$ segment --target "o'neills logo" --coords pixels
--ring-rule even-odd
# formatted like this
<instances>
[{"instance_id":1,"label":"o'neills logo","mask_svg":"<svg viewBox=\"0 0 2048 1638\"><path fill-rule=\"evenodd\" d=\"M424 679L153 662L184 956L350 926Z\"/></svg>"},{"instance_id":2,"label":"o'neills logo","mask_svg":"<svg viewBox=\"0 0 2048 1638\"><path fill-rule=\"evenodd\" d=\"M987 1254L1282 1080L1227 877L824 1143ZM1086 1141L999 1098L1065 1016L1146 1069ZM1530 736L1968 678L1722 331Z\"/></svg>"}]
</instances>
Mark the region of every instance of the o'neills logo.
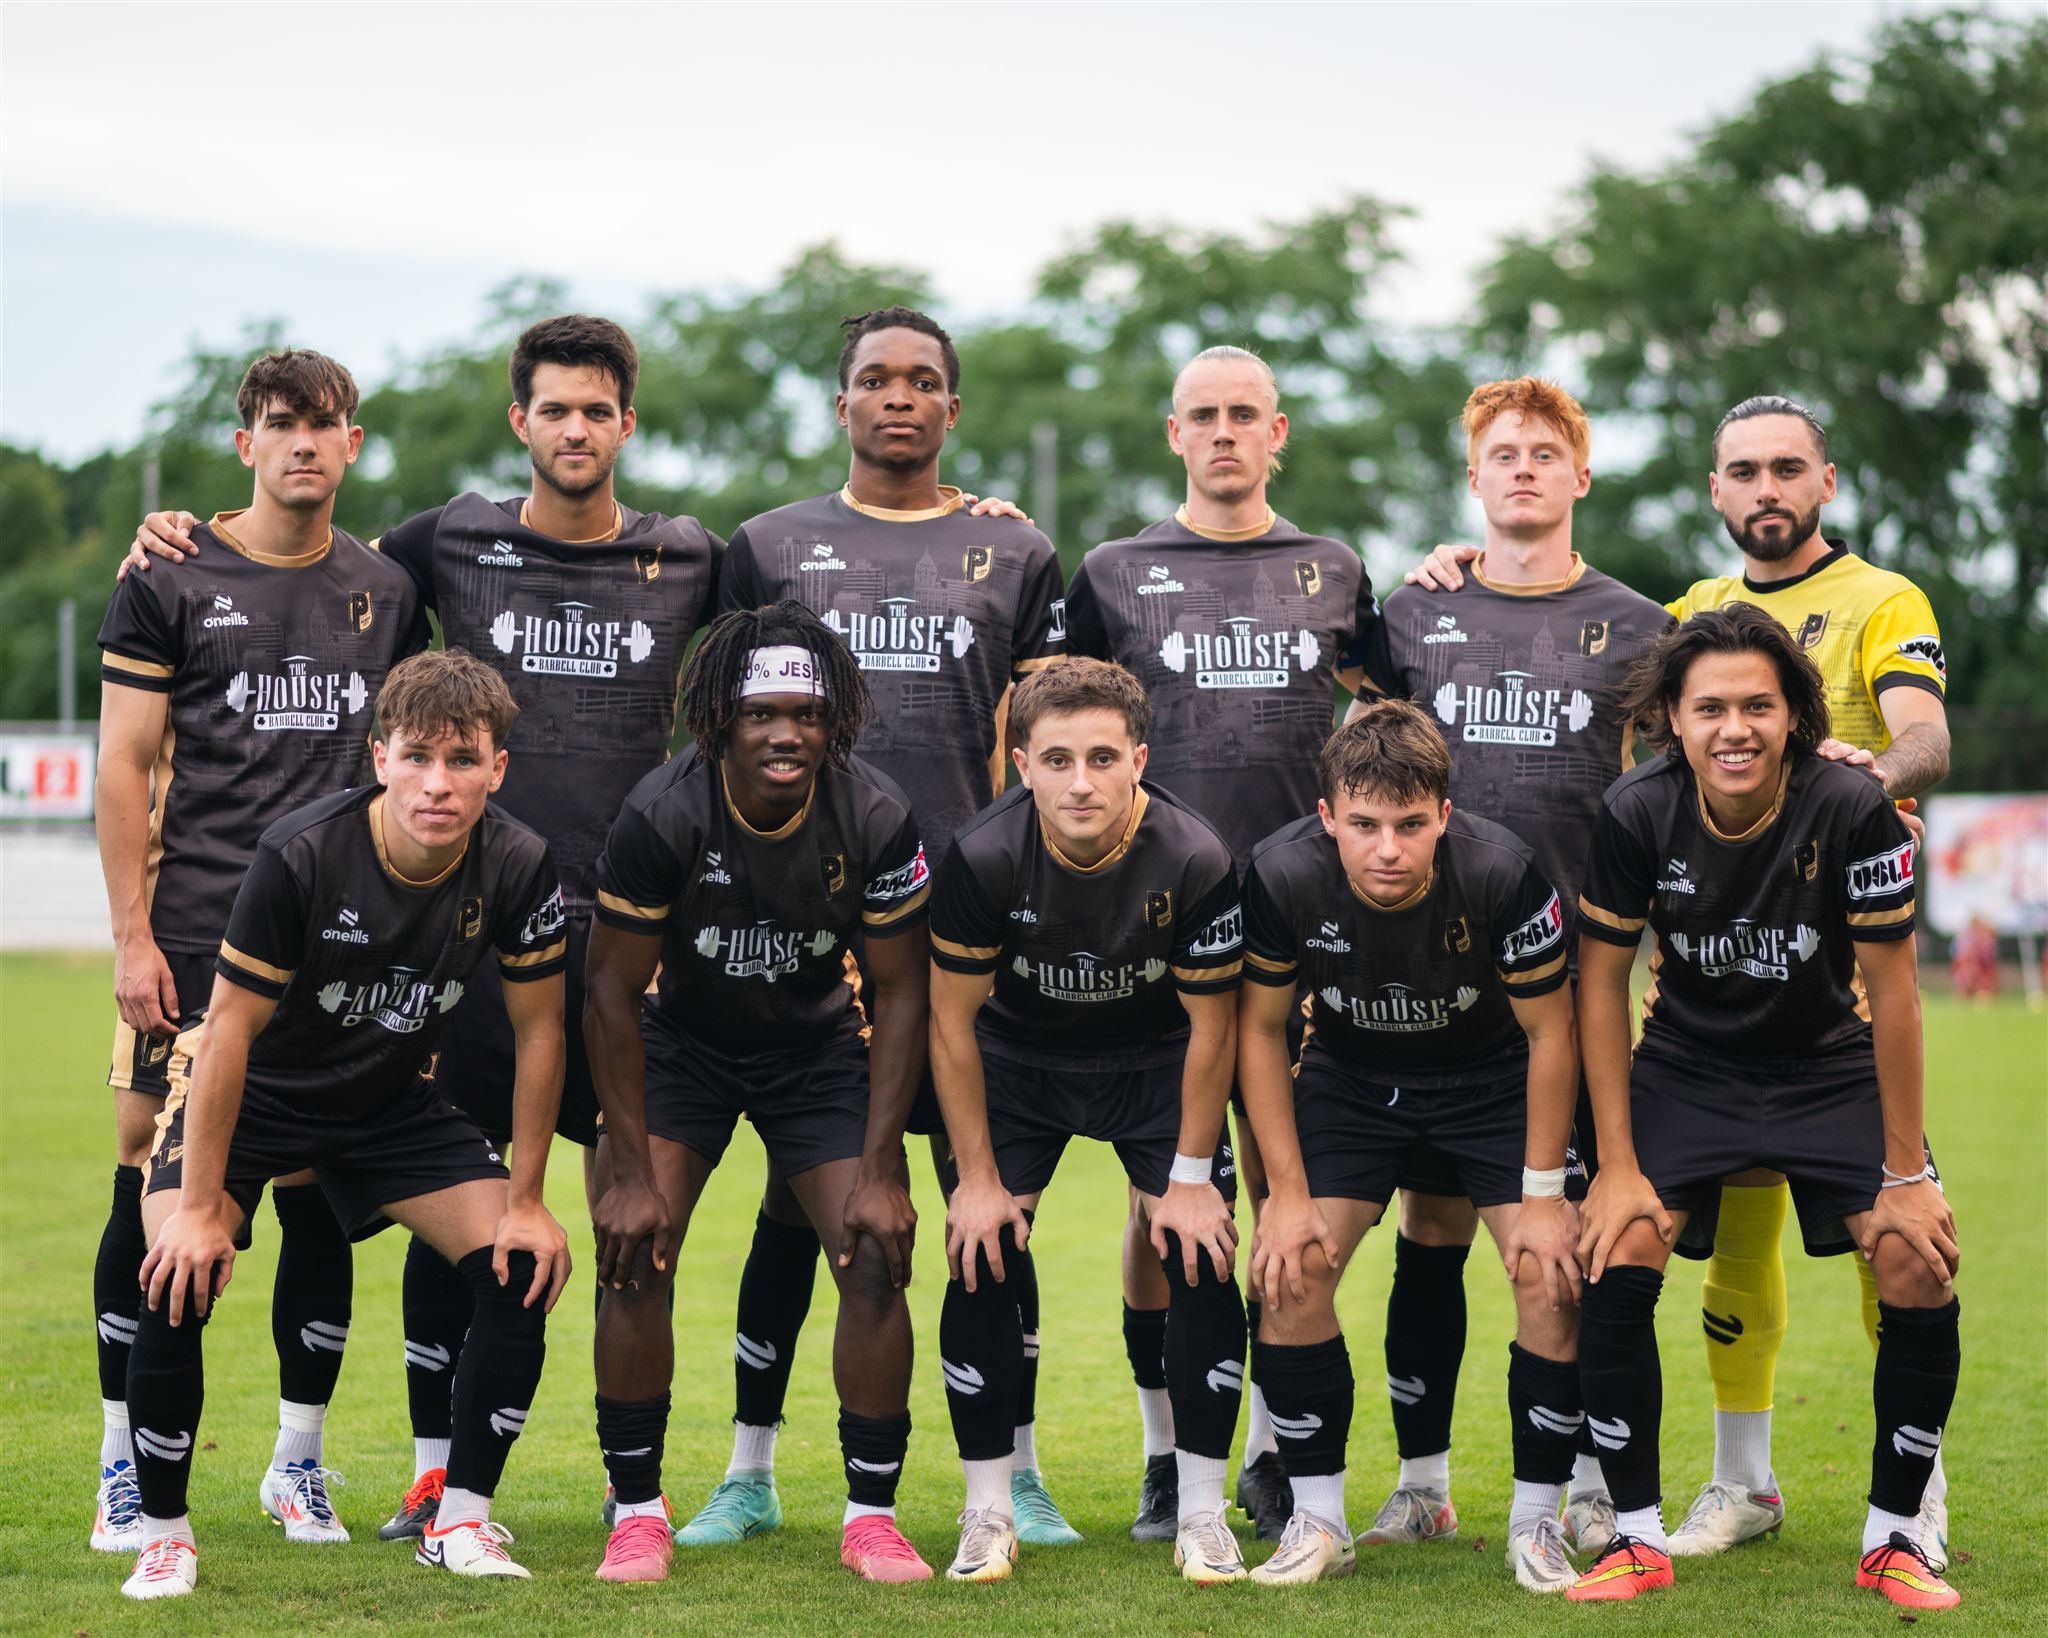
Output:
<instances>
[{"instance_id":1,"label":"o'neills logo","mask_svg":"<svg viewBox=\"0 0 2048 1638\"><path fill-rule=\"evenodd\" d=\"M1254 616L1230 616L1216 622L1219 629L1214 635L1172 631L1157 651L1163 664L1177 674L1185 674L1192 665L1198 689L1286 687L1291 670L1313 671L1321 655L1320 639L1310 630L1262 629Z\"/></svg>"},{"instance_id":2,"label":"o'neills logo","mask_svg":"<svg viewBox=\"0 0 2048 1638\"><path fill-rule=\"evenodd\" d=\"M215 613L202 619L202 628L211 629L227 627L246 627L250 623L246 615L234 609L232 598L225 594L216 594L212 600Z\"/></svg>"},{"instance_id":3,"label":"o'neills logo","mask_svg":"<svg viewBox=\"0 0 2048 1638\"><path fill-rule=\"evenodd\" d=\"M1013 960L1013 969L1019 977L1035 982L1042 995L1054 1000L1073 1003L1098 1003L1128 998L1135 994L1138 983L1156 983L1168 973L1167 963L1155 958L1139 963L1105 964L1099 956L1086 952L1073 952L1060 961L1041 961L1019 954Z\"/></svg>"},{"instance_id":4,"label":"o'neills logo","mask_svg":"<svg viewBox=\"0 0 2048 1638\"><path fill-rule=\"evenodd\" d=\"M528 673L610 678L618 675L621 656L635 665L646 660L655 645L652 631L643 621L590 619L590 605L579 602L558 603L555 615L519 615L507 610L496 616L489 629L494 646L504 655L519 654L521 670Z\"/></svg>"},{"instance_id":5,"label":"o'neills logo","mask_svg":"<svg viewBox=\"0 0 2048 1638\"><path fill-rule=\"evenodd\" d=\"M286 656L279 672L238 672L225 691L226 704L240 716L253 710L252 727L258 731L332 731L339 727L342 716L361 713L370 699L366 683L360 673L315 670L316 661L308 655Z\"/></svg>"},{"instance_id":6,"label":"o'neills logo","mask_svg":"<svg viewBox=\"0 0 2048 1638\"><path fill-rule=\"evenodd\" d=\"M1370 998L1348 996L1334 985L1319 992L1319 998L1354 1027L1382 1032L1405 1033L1427 1031L1446 1027L1457 1014L1469 1009L1479 998L1479 992L1471 986L1460 986L1452 997L1427 996L1404 984L1391 983L1380 986L1379 994Z\"/></svg>"},{"instance_id":7,"label":"o'neills logo","mask_svg":"<svg viewBox=\"0 0 2048 1638\"><path fill-rule=\"evenodd\" d=\"M1464 719L1463 742L1555 746L1561 728L1572 733L1583 731L1591 721L1594 701L1583 690L1536 686L1531 673L1509 670L1498 673L1493 684L1459 684L1449 681L1440 686L1432 700L1436 715L1448 727Z\"/></svg>"},{"instance_id":8,"label":"o'neills logo","mask_svg":"<svg viewBox=\"0 0 2048 1638\"><path fill-rule=\"evenodd\" d=\"M829 543L817 542L812 544L809 557L798 562L798 572L822 572L843 571L847 569L847 563L837 556L834 548Z\"/></svg>"},{"instance_id":9,"label":"o'neills logo","mask_svg":"<svg viewBox=\"0 0 2048 1638\"><path fill-rule=\"evenodd\" d=\"M502 539L493 540L491 550L477 554L476 561L481 565L514 568L522 568L524 563L523 557L515 551L512 544Z\"/></svg>"},{"instance_id":10,"label":"o'neills logo","mask_svg":"<svg viewBox=\"0 0 2048 1638\"><path fill-rule=\"evenodd\" d=\"M371 941L369 935L359 925L359 915L353 908L343 907L337 914L337 926L323 929L321 934L322 940L357 944L367 944Z\"/></svg>"},{"instance_id":11,"label":"o'neills logo","mask_svg":"<svg viewBox=\"0 0 2048 1638\"><path fill-rule=\"evenodd\" d=\"M328 1013L338 1015L345 1029L372 1022L397 1035L420 1031L434 1010L444 1014L454 1007L465 991L463 983L451 979L438 986L420 978L417 969L394 966L380 979L361 985L339 980L328 983L317 994L318 1003Z\"/></svg>"},{"instance_id":12,"label":"o'neills logo","mask_svg":"<svg viewBox=\"0 0 2048 1638\"><path fill-rule=\"evenodd\" d=\"M735 978L760 977L770 983L798 971L804 958L827 956L838 944L837 936L829 931L806 932L789 931L763 924L737 929L708 926L700 929L694 942L697 953L706 959L722 962L724 975Z\"/></svg>"},{"instance_id":13,"label":"o'neills logo","mask_svg":"<svg viewBox=\"0 0 2048 1638\"><path fill-rule=\"evenodd\" d=\"M830 609L821 616L826 624L848 644L862 670L939 672L943 656L959 660L975 642L974 625L963 615L919 614L915 597L882 598L874 615Z\"/></svg>"},{"instance_id":14,"label":"o'neills logo","mask_svg":"<svg viewBox=\"0 0 2048 1638\"><path fill-rule=\"evenodd\" d=\"M1821 940L1817 930L1803 924L1790 931L1737 919L1724 931L1694 936L1676 932L1662 936L1662 945L1708 977L1741 976L1785 982L1789 976L1793 957L1804 963L1820 950Z\"/></svg>"}]
</instances>

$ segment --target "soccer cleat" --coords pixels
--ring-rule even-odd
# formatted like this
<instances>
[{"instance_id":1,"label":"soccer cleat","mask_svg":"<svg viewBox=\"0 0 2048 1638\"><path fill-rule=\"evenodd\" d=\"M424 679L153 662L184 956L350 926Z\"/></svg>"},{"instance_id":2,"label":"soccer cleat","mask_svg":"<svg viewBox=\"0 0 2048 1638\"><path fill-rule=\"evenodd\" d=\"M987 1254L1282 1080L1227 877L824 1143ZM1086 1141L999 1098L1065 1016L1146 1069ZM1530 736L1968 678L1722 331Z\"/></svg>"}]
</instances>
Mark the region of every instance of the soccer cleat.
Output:
<instances>
[{"instance_id":1,"label":"soccer cleat","mask_svg":"<svg viewBox=\"0 0 2048 1638\"><path fill-rule=\"evenodd\" d=\"M1356 1539L1359 1545L1412 1544L1456 1538L1459 1520L1446 1493L1415 1486L1398 1486L1376 1516L1373 1524Z\"/></svg>"},{"instance_id":2,"label":"soccer cleat","mask_svg":"<svg viewBox=\"0 0 2048 1638\"><path fill-rule=\"evenodd\" d=\"M336 1515L326 1490L329 1484L339 1487L345 1482L342 1475L321 1466L315 1458L290 1464L286 1470L268 1469L259 1488L259 1499L268 1515L283 1526L287 1541L311 1544L334 1544L350 1541L349 1534Z\"/></svg>"},{"instance_id":3,"label":"soccer cleat","mask_svg":"<svg viewBox=\"0 0 2048 1638\"><path fill-rule=\"evenodd\" d=\"M771 1473L753 1472L731 1476L720 1482L697 1514L675 1531L674 1542L683 1546L712 1546L733 1544L781 1527L782 1511Z\"/></svg>"},{"instance_id":4,"label":"soccer cleat","mask_svg":"<svg viewBox=\"0 0 2048 1638\"><path fill-rule=\"evenodd\" d=\"M1226 1521L1224 1509L1220 1507L1213 1512L1200 1513L1180 1522L1176 1532L1174 1558L1183 1579L1200 1585L1211 1585L1245 1580L1247 1573L1240 1549Z\"/></svg>"},{"instance_id":5,"label":"soccer cleat","mask_svg":"<svg viewBox=\"0 0 2048 1638\"><path fill-rule=\"evenodd\" d=\"M1876 1589L1893 1602L1910 1609L1945 1609L1960 1603L1960 1595L1933 1570L1919 1544L1901 1532L1894 1531L1888 1544L1873 1549L1861 1558L1856 1575L1856 1586Z\"/></svg>"},{"instance_id":6,"label":"soccer cleat","mask_svg":"<svg viewBox=\"0 0 2048 1638\"><path fill-rule=\"evenodd\" d=\"M466 1577L531 1579L529 1572L506 1554L504 1546L515 1539L509 1529L496 1521L470 1520L450 1525L444 1529L437 1525L425 1527L416 1549L416 1562L429 1567L438 1567Z\"/></svg>"},{"instance_id":7,"label":"soccer cleat","mask_svg":"<svg viewBox=\"0 0 2048 1638\"><path fill-rule=\"evenodd\" d=\"M1612 1541L1618 1530L1616 1514L1610 1493L1598 1491L1567 1498L1562 1517L1562 1532L1567 1551L1580 1555L1600 1556Z\"/></svg>"},{"instance_id":8,"label":"soccer cleat","mask_svg":"<svg viewBox=\"0 0 2048 1638\"><path fill-rule=\"evenodd\" d=\"M1931 1488L1924 1495L1917 1519L1916 1535L1922 1554L1931 1570L1938 1576L1944 1575L1949 1566L1948 1519L1945 1496L1935 1496Z\"/></svg>"},{"instance_id":9,"label":"soccer cleat","mask_svg":"<svg viewBox=\"0 0 2048 1638\"><path fill-rule=\"evenodd\" d=\"M1354 1574L1357 1556L1348 1532L1304 1510L1292 1513L1283 1532L1279 1547L1267 1561L1250 1571L1250 1580L1261 1585L1295 1585L1343 1578Z\"/></svg>"},{"instance_id":10,"label":"soccer cleat","mask_svg":"<svg viewBox=\"0 0 2048 1638\"><path fill-rule=\"evenodd\" d=\"M1257 1539L1279 1541L1283 1538L1294 1511L1292 1488L1277 1452L1269 1451L1241 1468L1236 1488L1236 1505L1252 1521Z\"/></svg>"},{"instance_id":11,"label":"soccer cleat","mask_svg":"<svg viewBox=\"0 0 2048 1638\"><path fill-rule=\"evenodd\" d=\"M1037 1469L1013 1470L1011 1485L1013 1512L1017 1538L1020 1543L1041 1546L1065 1545L1080 1542L1083 1536L1065 1519L1049 1494Z\"/></svg>"},{"instance_id":12,"label":"soccer cleat","mask_svg":"<svg viewBox=\"0 0 2048 1638\"><path fill-rule=\"evenodd\" d=\"M1669 1550L1672 1557L1712 1557L1744 1542L1781 1530L1786 1510L1774 1477L1769 1492L1753 1492L1745 1486L1716 1479L1704 1484L1682 1523L1669 1536Z\"/></svg>"},{"instance_id":13,"label":"soccer cleat","mask_svg":"<svg viewBox=\"0 0 2048 1638\"><path fill-rule=\"evenodd\" d=\"M841 1563L865 1580L880 1583L906 1583L931 1579L932 1570L898 1529L895 1519L883 1514L861 1515L845 1525L842 1538Z\"/></svg>"},{"instance_id":14,"label":"soccer cleat","mask_svg":"<svg viewBox=\"0 0 2048 1638\"><path fill-rule=\"evenodd\" d=\"M91 1550L114 1553L137 1552L143 1544L139 1488L134 1463L123 1460L102 1470L98 1491L95 1520L89 1540Z\"/></svg>"},{"instance_id":15,"label":"soccer cleat","mask_svg":"<svg viewBox=\"0 0 2048 1638\"><path fill-rule=\"evenodd\" d=\"M595 1573L597 1579L618 1583L659 1582L668 1578L673 1549L670 1527L665 1516L634 1515L620 1519L610 1534L602 1563Z\"/></svg>"},{"instance_id":16,"label":"soccer cleat","mask_svg":"<svg viewBox=\"0 0 2048 1638\"><path fill-rule=\"evenodd\" d=\"M377 1532L382 1541L418 1538L435 1521L446 1480L445 1467L435 1467L419 1476L405 1494L398 1511Z\"/></svg>"},{"instance_id":17,"label":"soccer cleat","mask_svg":"<svg viewBox=\"0 0 2048 1638\"><path fill-rule=\"evenodd\" d=\"M1599 1601L1626 1600L1673 1584L1673 1570L1669 1555L1625 1535L1617 1535L1603 1554L1565 1590L1571 1601Z\"/></svg>"},{"instance_id":18,"label":"soccer cleat","mask_svg":"<svg viewBox=\"0 0 2048 1638\"><path fill-rule=\"evenodd\" d=\"M1567 1591L1578 1576L1566 1555L1562 1531L1556 1519L1543 1517L1534 1527L1510 1534L1505 1560L1521 1586L1535 1593L1545 1594Z\"/></svg>"},{"instance_id":19,"label":"soccer cleat","mask_svg":"<svg viewBox=\"0 0 2048 1638\"><path fill-rule=\"evenodd\" d=\"M1178 1472L1176 1458L1172 1451L1147 1458L1141 1489L1139 1510L1130 1530L1131 1537L1138 1541L1167 1541L1176 1539L1178 1512Z\"/></svg>"},{"instance_id":20,"label":"soccer cleat","mask_svg":"<svg viewBox=\"0 0 2048 1638\"><path fill-rule=\"evenodd\" d=\"M1019 1535L1012 1520L990 1509L968 1509L959 1514L961 1536L956 1556L946 1573L949 1579L976 1582L987 1582L1006 1579L1011 1575L1019 1551Z\"/></svg>"},{"instance_id":21,"label":"soccer cleat","mask_svg":"<svg viewBox=\"0 0 2048 1638\"><path fill-rule=\"evenodd\" d=\"M141 1548L135 1567L120 1589L126 1597L139 1600L150 1600L188 1595L197 1588L197 1553L193 1543L173 1538L161 1538Z\"/></svg>"}]
</instances>

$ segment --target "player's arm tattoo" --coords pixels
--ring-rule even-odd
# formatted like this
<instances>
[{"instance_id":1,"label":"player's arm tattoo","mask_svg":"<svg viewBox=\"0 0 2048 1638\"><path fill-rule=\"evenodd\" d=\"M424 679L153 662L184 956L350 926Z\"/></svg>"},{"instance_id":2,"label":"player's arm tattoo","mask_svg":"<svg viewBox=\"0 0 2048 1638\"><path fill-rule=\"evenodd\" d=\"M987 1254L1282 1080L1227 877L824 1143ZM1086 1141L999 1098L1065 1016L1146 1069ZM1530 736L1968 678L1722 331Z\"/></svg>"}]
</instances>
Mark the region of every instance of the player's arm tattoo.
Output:
<instances>
[{"instance_id":1,"label":"player's arm tattoo","mask_svg":"<svg viewBox=\"0 0 2048 1638\"><path fill-rule=\"evenodd\" d=\"M1876 757L1874 765L1888 795L1897 800L1918 795L1940 782L1949 772L1951 739L1942 709L1937 702L1934 716L1908 722L1886 750Z\"/></svg>"}]
</instances>

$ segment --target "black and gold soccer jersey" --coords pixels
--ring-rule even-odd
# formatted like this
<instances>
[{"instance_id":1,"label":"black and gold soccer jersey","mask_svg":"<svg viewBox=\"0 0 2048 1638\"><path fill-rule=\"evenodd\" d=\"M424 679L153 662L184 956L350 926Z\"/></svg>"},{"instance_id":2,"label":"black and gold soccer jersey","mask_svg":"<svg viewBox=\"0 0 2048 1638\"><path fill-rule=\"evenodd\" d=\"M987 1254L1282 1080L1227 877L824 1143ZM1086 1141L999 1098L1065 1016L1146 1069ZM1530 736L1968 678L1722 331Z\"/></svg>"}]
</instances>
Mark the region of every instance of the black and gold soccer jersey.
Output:
<instances>
[{"instance_id":1,"label":"black and gold soccer jersey","mask_svg":"<svg viewBox=\"0 0 2048 1638\"><path fill-rule=\"evenodd\" d=\"M695 520L619 509L615 531L600 540L562 542L524 525L526 501L467 494L391 529L375 544L410 573L439 617L445 643L467 650L500 672L521 709L510 734L508 775L495 801L549 840L572 913L588 913L594 894L595 863L613 819L631 786L667 756L686 648L694 631L709 618L724 543Z\"/></svg>"},{"instance_id":2,"label":"black and gold soccer jersey","mask_svg":"<svg viewBox=\"0 0 2048 1638\"><path fill-rule=\"evenodd\" d=\"M647 1003L650 1022L738 1059L785 1058L862 1027L852 940L893 936L922 923L928 904L929 870L908 800L888 776L857 758L844 768L824 766L803 809L776 833L754 830L730 803L719 765L692 752L645 776L626 799L599 863L596 916L613 927L663 939L657 990Z\"/></svg>"},{"instance_id":3,"label":"black and gold soccer jersey","mask_svg":"<svg viewBox=\"0 0 2048 1638\"><path fill-rule=\"evenodd\" d=\"M1020 519L971 516L958 491L946 486L938 509L908 512L863 506L846 490L765 512L735 530L720 583L720 613L793 598L813 609L851 648L874 698L874 710L858 744L858 754L892 778L910 798L931 855L939 858L962 823L988 804L999 783L991 780L996 705L1010 683L1064 652L1062 584L1057 556L1048 538Z\"/></svg>"},{"instance_id":4,"label":"black and gold soccer jersey","mask_svg":"<svg viewBox=\"0 0 2048 1638\"><path fill-rule=\"evenodd\" d=\"M353 538L336 530L326 550L306 558L282 559L247 551L232 536L233 512L192 529L199 556L127 576L117 584L99 634L103 682L169 695L164 742L157 758L150 823L148 901L153 935L162 948L212 955L227 925L235 897L264 828L305 803L369 779L372 706L391 665L426 646L429 631L413 584L404 574Z\"/></svg>"},{"instance_id":5,"label":"black and gold soccer jersey","mask_svg":"<svg viewBox=\"0 0 2048 1638\"><path fill-rule=\"evenodd\" d=\"M1379 613L1362 559L1344 543L1302 533L1282 518L1250 536L1199 531L1176 517L1088 552L1066 597L1069 650L1122 664L1146 685L1156 711L1147 776L1215 824L1242 869L1259 840L1316 806L1315 762L1334 725L1334 673L1355 661Z\"/></svg>"},{"instance_id":6,"label":"black and gold soccer jersey","mask_svg":"<svg viewBox=\"0 0 2048 1638\"><path fill-rule=\"evenodd\" d=\"M1694 776L1681 756L1665 755L1630 772L1609 789L1581 891L1581 933L1632 949L1647 921L1657 935L1659 965L1644 1030L1672 1044L1691 1042L1737 1057L1811 1057L1869 1044L1869 1026L1854 986L1854 942L1890 942L1911 935L1914 917L1914 851L1906 826L1869 773L1806 754L1790 759L1776 807L1742 839L1717 830L1704 808Z\"/></svg>"},{"instance_id":7,"label":"black and gold soccer jersey","mask_svg":"<svg viewBox=\"0 0 2048 1638\"><path fill-rule=\"evenodd\" d=\"M1289 825L1259 845L1244 885L1245 977L1264 984L1306 988L1314 995L1311 1038L1354 1074L1375 1083L1437 1089L1499 1078L1527 1058L1527 1042L1509 1002L1549 994L1567 981L1563 907L1528 845L1500 824L1454 808L1438 843L1430 878L1401 905L1382 909L1350 885L1335 842L1315 814Z\"/></svg>"},{"instance_id":8,"label":"black and gold soccer jersey","mask_svg":"<svg viewBox=\"0 0 2048 1638\"><path fill-rule=\"evenodd\" d=\"M323 798L267 828L240 891L215 966L219 975L280 1003L250 1052L246 1090L311 1121L359 1121L409 1091L478 963L492 950L506 981L533 981L563 972L568 950L560 885L545 841L519 822L488 804L461 857L432 882L410 882L392 870L385 852L381 787L371 786Z\"/></svg>"},{"instance_id":9,"label":"black and gold soccer jersey","mask_svg":"<svg viewBox=\"0 0 2048 1638\"><path fill-rule=\"evenodd\" d=\"M1032 1065L1111 1056L1133 1068L1174 1060L1185 1048L1189 1023L1177 995L1227 992L1238 984L1242 951L1237 881L1228 849L1212 826L1164 791L1140 785L1127 831L1106 858L1086 869L1069 863L1043 828L1029 790L1014 788L959 832L937 875L932 906L932 960L950 972L994 975L993 993L977 1017L978 1038L995 1055Z\"/></svg>"},{"instance_id":10,"label":"black and gold soccer jersey","mask_svg":"<svg viewBox=\"0 0 2048 1638\"><path fill-rule=\"evenodd\" d=\"M1884 751L1892 740L1878 704L1883 693L1896 686L1918 687L1944 697L1947 669L1936 620L1927 598L1913 582L1837 547L1811 569L1791 579L1754 585L1745 577L1720 577L1697 582L1669 610L1680 620L1738 599L1760 606L1791 631L1820 670L1827 687L1834 737L1875 753Z\"/></svg>"},{"instance_id":11,"label":"black and gold soccer jersey","mask_svg":"<svg viewBox=\"0 0 2048 1638\"><path fill-rule=\"evenodd\" d=\"M1626 670L1641 648L1673 623L1666 609L1588 566L1574 553L1571 574L1553 585L1499 586L1485 580L1483 555L1470 568L1459 591L1439 594L1405 586L1386 599L1382 643L1368 653L1365 669L1375 683L1424 705L1440 725L1451 753L1453 806L1503 824L1530 845L1545 876L1559 891L1569 938L1586 851L1607 788L1624 768L1626 724L1618 699Z\"/></svg>"}]
</instances>

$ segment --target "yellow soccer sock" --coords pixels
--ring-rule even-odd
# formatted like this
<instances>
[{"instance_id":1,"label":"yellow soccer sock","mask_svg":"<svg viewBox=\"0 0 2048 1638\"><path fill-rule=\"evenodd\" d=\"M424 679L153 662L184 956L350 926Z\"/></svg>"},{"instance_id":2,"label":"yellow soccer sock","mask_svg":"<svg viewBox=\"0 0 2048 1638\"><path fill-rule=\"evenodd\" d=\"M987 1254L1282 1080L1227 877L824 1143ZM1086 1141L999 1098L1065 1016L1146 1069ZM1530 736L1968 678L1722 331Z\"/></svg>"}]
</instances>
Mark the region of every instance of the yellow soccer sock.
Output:
<instances>
[{"instance_id":1,"label":"yellow soccer sock","mask_svg":"<svg viewBox=\"0 0 2048 1638\"><path fill-rule=\"evenodd\" d=\"M1723 1187L1713 1256L1708 1260L1702 1291L1702 1320L1717 1412L1765 1412L1772 1407L1776 1361L1787 1323L1786 1283L1780 1242L1789 1200L1789 1188L1783 1184L1763 1187Z\"/></svg>"},{"instance_id":2,"label":"yellow soccer sock","mask_svg":"<svg viewBox=\"0 0 2048 1638\"><path fill-rule=\"evenodd\" d=\"M1877 1348L1879 1337L1879 1304L1878 1291L1873 1268L1858 1251L1849 1258L1856 1265L1861 1289L1861 1308L1864 1328L1874 1352Z\"/></svg>"}]
</instances>

